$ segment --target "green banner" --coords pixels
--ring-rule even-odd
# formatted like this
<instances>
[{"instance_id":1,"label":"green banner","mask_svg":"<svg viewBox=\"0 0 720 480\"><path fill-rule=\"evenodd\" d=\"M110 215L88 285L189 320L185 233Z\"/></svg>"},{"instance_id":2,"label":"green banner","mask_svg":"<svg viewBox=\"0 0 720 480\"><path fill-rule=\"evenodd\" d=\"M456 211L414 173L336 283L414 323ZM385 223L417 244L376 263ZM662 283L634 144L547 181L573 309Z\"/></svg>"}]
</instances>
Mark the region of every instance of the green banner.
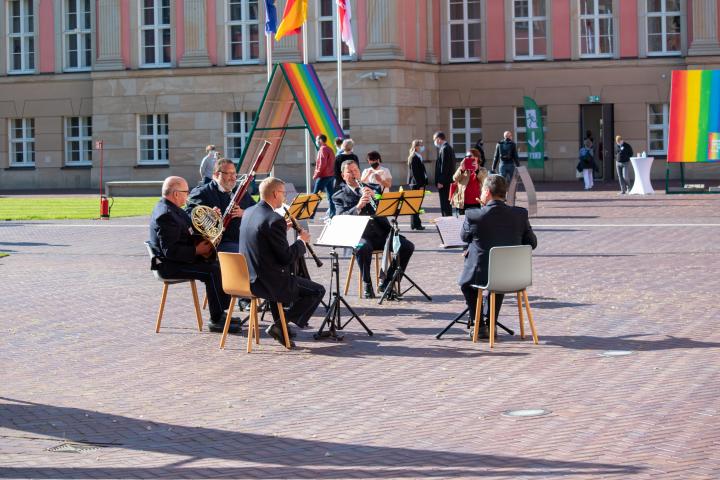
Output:
<instances>
[{"instance_id":1,"label":"green banner","mask_svg":"<svg viewBox=\"0 0 720 480\"><path fill-rule=\"evenodd\" d=\"M526 139L528 151L528 168L544 168L544 137L541 111L534 100L530 97L524 96L524 103L526 126Z\"/></svg>"}]
</instances>

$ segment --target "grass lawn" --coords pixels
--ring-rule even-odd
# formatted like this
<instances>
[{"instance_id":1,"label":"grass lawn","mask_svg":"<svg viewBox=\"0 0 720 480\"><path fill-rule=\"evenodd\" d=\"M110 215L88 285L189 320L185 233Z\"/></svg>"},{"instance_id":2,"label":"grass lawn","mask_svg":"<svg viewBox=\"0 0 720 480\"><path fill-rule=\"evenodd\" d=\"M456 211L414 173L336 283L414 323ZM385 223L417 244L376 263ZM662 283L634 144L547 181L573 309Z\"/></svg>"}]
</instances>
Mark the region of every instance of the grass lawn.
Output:
<instances>
[{"instance_id":1,"label":"grass lawn","mask_svg":"<svg viewBox=\"0 0 720 480\"><path fill-rule=\"evenodd\" d=\"M66 197L58 196L34 197L12 197L6 198L0 197L0 220L41 220L64 219L89 219L100 218L100 203L98 197ZM110 213L111 218L150 215L153 207L158 202L158 197L119 197L114 199Z\"/></svg>"},{"instance_id":2,"label":"grass lawn","mask_svg":"<svg viewBox=\"0 0 720 480\"><path fill-rule=\"evenodd\" d=\"M10 254L6 253L0 252L0 258L8 256Z\"/></svg>"}]
</instances>

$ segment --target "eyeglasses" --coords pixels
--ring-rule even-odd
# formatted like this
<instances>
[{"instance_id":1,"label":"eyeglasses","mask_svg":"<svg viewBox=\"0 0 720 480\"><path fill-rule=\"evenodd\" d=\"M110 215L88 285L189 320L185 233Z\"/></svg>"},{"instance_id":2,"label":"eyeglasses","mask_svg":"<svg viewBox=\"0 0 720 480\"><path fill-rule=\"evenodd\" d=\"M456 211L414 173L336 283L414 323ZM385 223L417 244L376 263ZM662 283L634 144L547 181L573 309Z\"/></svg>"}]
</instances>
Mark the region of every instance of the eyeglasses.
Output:
<instances>
[{"instance_id":1,"label":"eyeglasses","mask_svg":"<svg viewBox=\"0 0 720 480\"><path fill-rule=\"evenodd\" d=\"M233 175L237 176L237 171L233 170L234 171L226 171L228 172L220 171L219 173L223 174L224 175Z\"/></svg>"},{"instance_id":2,"label":"eyeglasses","mask_svg":"<svg viewBox=\"0 0 720 480\"><path fill-rule=\"evenodd\" d=\"M183 193L189 194L189 190L174 190L174 192Z\"/></svg>"}]
</instances>

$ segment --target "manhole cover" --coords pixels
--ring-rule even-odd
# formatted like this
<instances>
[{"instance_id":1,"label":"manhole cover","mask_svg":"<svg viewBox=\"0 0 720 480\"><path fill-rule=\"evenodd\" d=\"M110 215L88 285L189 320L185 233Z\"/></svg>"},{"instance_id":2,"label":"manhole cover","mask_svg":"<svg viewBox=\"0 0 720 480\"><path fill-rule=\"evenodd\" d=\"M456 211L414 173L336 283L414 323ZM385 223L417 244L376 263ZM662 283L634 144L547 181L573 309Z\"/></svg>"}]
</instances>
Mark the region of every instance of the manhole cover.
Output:
<instances>
[{"instance_id":1,"label":"manhole cover","mask_svg":"<svg viewBox=\"0 0 720 480\"><path fill-rule=\"evenodd\" d=\"M626 356L634 353L633 351L625 350L607 350L609 351L605 351L600 354L601 356L610 357Z\"/></svg>"},{"instance_id":2,"label":"manhole cover","mask_svg":"<svg viewBox=\"0 0 720 480\"><path fill-rule=\"evenodd\" d=\"M551 411L544 409L539 408L535 409L528 409L510 410L503 413L504 416L520 418L529 417L541 416L546 415L551 413Z\"/></svg>"},{"instance_id":3,"label":"manhole cover","mask_svg":"<svg viewBox=\"0 0 720 480\"><path fill-rule=\"evenodd\" d=\"M81 453L81 452L97 450L104 447L103 445L99 445L87 443L65 442L56 446L48 448L47 451L55 452L76 453Z\"/></svg>"}]
</instances>

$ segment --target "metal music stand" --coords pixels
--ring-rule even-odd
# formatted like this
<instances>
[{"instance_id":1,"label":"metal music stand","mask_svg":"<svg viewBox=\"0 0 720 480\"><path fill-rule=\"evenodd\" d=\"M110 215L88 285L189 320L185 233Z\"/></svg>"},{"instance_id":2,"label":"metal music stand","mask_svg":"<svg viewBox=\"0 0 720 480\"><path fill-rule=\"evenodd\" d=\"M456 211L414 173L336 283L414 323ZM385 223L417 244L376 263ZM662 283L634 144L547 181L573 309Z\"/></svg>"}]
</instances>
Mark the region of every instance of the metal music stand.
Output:
<instances>
[{"instance_id":1,"label":"metal music stand","mask_svg":"<svg viewBox=\"0 0 720 480\"><path fill-rule=\"evenodd\" d=\"M397 220L398 215L412 215L420 213L421 207L425 194L425 190L407 190L409 191L388 192L383 194L379 200L376 210L375 216L392 217L391 221L392 229L392 242L401 234ZM400 266L399 253L392 252L392 262L395 262L396 267L392 277L386 284L387 285L378 303L381 304L385 300L398 299L412 288L416 288L429 302L433 299L419 287L403 270ZM404 278L412 285L404 291L401 291L400 282Z\"/></svg>"},{"instance_id":2,"label":"metal music stand","mask_svg":"<svg viewBox=\"0 0 720 480\"><path fill-rule=\"evenodd\" d=\"M370 337L373 333L362 320L358 314L354 311L340 293L339 268L339 258L336 247L355 248L359 242L370 218L366 216L354 216L336 215L326 224L315 245L320 246L331 247L330 305L326 315L317 333L313 334L315 339L331 338L339 341L343 339L343 335L338 335L337 330L341 330L355 318L365 330ZM342 303L351 313L351 317L343 324L340 309Z\"/></svg>"},{"instance_id":3,"label":"metal music stand","mask_svg":"<svg viewBox=\"0 0 720 480\"><path fill-rule=\"evenodd\" d=\"M467 307L458 315L440 332L436 335L436 339L440 339L447 331L457 323L465 325L468 330L474 325L474 319L462 320L465 315L469 313L469 308ZM512 336L514 335L514 331L508 328L499 322L496 321L496 326L505 330L508 334Z\"/></svg>"}]
</instances>

